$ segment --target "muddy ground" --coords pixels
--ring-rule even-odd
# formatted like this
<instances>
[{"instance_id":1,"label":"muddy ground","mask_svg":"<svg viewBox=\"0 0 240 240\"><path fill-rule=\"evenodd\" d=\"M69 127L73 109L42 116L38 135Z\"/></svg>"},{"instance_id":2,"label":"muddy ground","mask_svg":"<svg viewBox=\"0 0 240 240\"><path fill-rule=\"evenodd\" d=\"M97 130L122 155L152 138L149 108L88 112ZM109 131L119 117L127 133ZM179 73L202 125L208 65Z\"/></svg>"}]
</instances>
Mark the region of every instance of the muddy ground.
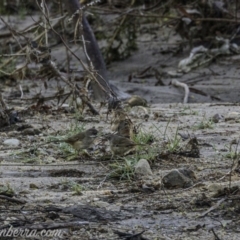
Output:
<instances>
[{"instance_id":1,"label":"muddy ground","mask_svg":"<svg viewBox=\"0 0 240 240\"><path fill-rule=\"evenodd\" d=\"M149 117L144 120L145 113L143 109L133 108L127 110L133 122L141 125L142 132L155 135L154 142L146 147L148 153L154 148L154 157L149 159L153 174L143 179L121 180L108 178L112 163L124 163L123 159L107 159L100 156L97 148L88 156L82 155L69 159L74 152L69 146L61 143L45 143L57 136L64 137L75 131L94 126L103 133L109 132L110 120L107 120L106 109L102 108L100 116L93 116L86 112L82 115L67 105L59 107L55 101L49 101L44 109L38 111L31 107L36 102L18 99L14 94L19 93L18 83L24 88L28 86L29 92L24 93L24 98L31 98L42 89L43 96L52 95L56 89L56 82L53 80L48 83L48 89L44 89L43 80L24 80L17 83L1 82L1 90L9 106L19 111L21 121L11 126L1 129L0 135L1 183L3 189L13 189L15 199L26 201L25 203L1 200L1 223L24 227L44 223L48 226L56 224L73 222L68 226L62 227L64 234L63 239L120 239L114 230L126 233L142 233L142 239L240 239L239 216L240 179L238 161L239 123L240 119L238 102L240 85L238 80L239 70L239 56L223 56L209 66L194 70L177 78L195 89L202 90L201 94L190 92L189 104L182 105L184 90L169 85L171 78L163 78L164 86L155 86L157 79L151 74L143 78L134 77L129 83L128 77L140 72L150 66L166 71L175 70L179 61L190 53L187 49L175 57L172 53L161 54L163 48L170 48L180 39L171 32L168 46L161 31L157 28L145 26L149 31L138 38L138 50L129 58L123 61L111 63L108 67L110 79L122 89L131 94L137 94L147 99L149 103L147 109ZM161 155L163 142L172 142L177 135L181 145L185 143L177 133L195 135L199 141L200 158L194 158L173 154ZM192 187L184 189L166 189L161 183L161 178L171 170L179 167L189 167L196 173L197 179ZM91 206L106 212L97 215L96 220L90 217L97 213L76 214L83 211L81 205ZM15 138L21 142L18 147L3 145L4 140ZM63 49L58 46L51 50L60 63ZM138 152L127 157L131 160L145 156L145 152ZM210 120L216 113L224 116L216 124ZM76 208L72 211L66 208L71 206ZM23 131L27 124L30 131ZM143 188L147 184L151 190ZM80 223L84 221L88 221L84 226ZM81 57L81 49L77 49ZM231 186L238 186L232 190ZM231 179L229 173L232 169Z\"/></svg>"}]
</instances>

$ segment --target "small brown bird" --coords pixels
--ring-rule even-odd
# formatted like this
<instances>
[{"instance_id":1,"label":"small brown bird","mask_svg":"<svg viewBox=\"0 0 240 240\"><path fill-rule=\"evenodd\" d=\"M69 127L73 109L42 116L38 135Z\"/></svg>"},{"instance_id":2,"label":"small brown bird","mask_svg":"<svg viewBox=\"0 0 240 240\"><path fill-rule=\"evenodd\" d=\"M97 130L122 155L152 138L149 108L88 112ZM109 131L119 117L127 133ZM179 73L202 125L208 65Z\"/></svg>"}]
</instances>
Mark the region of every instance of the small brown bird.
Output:
<instances>
[{"instance_id":1,"label":"small brown bird","mask_svg":"<svg viewBox=\"0 0 240 240\"><path fill-rule=\"evenodd\" d=\"M125 110L119 109L115 110L113 112L113 117L111 123L111 129L113 132L117 131L120 121L125 120L127 118L128 118L126 113L123 111Z\"/></svg>"},{"instance_id":2,"label":"small brown bird","mask_svg":"<svg viewBox=\"0 0 240 240\"><path fill-rule=\"evenodd\" d=\"M131 140L125 137L114 134L109 134L107 137L110 143L110 149L112 153L112 157L116 155L118 155L120 156L128 154L131 150L134 150L137 145L145 145L143 144L137 144Z\"/></svg>"},{"instance_id":3,"label":"small brown bird","mask_svg":"<svg viewBox=\"0 0 240 240\"><path fill-rule=\"evenodd\" d=\"M111 130L121 136L122 136L133 139L132 138L135 132L135 128L133 123L125 111L121 109L116 109L118 110L114 110L113 114L113 118L111 124Z\"/></svg>"},{"instance_id":4,"label":"small brown bird","mask_svg":"<svg viewBox=\"0 0 240 240\"><path fill-rule=\"evenodd\" d=\"M83 132L81 132L66 139L62 140L61 141L61 142L65 142L69 144L77 151L78 151L89 148L91 144L92 144L98 133L98 132L95 128L91 128Z\"/></svg>"},{"instance_id":5,"label":"small brown bird","mask_svg":"<svg viewBox=\"0 0 240 240\"><path fill-rule=\"evenodd\" d=\"M135 129L131 120L129 119L124 119L126 120L121 120L118 125L118 127L116 133L121 136L132 139L135 133Z\"/></svg>"}]
</instances>

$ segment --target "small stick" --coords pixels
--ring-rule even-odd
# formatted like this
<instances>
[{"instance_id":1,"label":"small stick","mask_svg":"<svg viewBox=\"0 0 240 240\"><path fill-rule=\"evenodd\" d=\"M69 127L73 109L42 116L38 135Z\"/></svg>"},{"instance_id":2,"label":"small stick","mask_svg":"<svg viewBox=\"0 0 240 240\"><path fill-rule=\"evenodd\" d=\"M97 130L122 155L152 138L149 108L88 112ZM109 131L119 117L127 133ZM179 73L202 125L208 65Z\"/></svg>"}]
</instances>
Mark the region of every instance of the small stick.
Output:
<instances>
[{"instance_id":1,"label":"small stick","mask_svg":"<svg viewBox=\"0 0 240 240\"><path fill-rule=\"evenodd\" d=\"M199 218L205 217L208 213L214 210L219 207L221 203L225 201L227 198L223 198L219 200L215 205L211 207L199 216Z\"/></svg>"},{"instance_id":2,"label":"small stick","mask_svg":"<svg viewBox=\"0 0 240 240\"><path fill-rule=\"evenodd\" d=\"M189 92L189 88L187 84L179 82L178 80L174 79L171 83L173 86L180 87L184 88L185 92L184 101L183 99L183 104L186 104L188 102Z\"/></svg>"},{"instance_id":3,"label":"small stick","mask_svg":"<svg viewBox=\"0 0 240 240\"><path fill-rule=\"evenodd\" d=\"M210 230L213 232L215 239L216 240L220 240L220 239L215 232L213 228Z\"/></svg>"}]
</instances>

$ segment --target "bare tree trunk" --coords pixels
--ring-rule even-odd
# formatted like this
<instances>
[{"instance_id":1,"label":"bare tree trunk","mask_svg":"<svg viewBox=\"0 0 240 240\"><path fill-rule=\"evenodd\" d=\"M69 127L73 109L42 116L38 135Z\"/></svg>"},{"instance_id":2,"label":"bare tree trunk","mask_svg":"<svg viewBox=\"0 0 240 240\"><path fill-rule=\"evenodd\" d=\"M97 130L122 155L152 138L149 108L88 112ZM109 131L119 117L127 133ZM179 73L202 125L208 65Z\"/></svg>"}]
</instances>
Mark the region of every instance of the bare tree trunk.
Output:
<instances>
[{"instance_id":1,"label":"bare tree trunk","mask_svg":"<svg viewBox=\"0 0 240 240\"><path fill-rule=\"evenodd\" d=\"M92 62L94 67L98 72L98 74L102 76L96 78L105 90L106 92L105 91L100 88L98 83L94 82L92 84L93 91L94 93L94 97L98 100L102 100L106 99L107 95L105 92L111 93L111 88L108 81L107 76L107 72L105 63L102 55L93 32L85 16L83 15L82 23L83 27L83 33L86 44L87 53L89 56ZM78 0L65 0L65 3L67 7L70 14L72 14L76 12L81 6ZM79 15L74 16L74 25L77 22Z\"/></svg>"},{"instance_id":2,"label":"bare tree trunk","mask_svg":"<svg viewBox=\"0 0 240 240\"><path fill-rule=\"evenodd\" d=\"M94 82L93 81L92 86L94 94L94 98L98 100L106 100L106 98L110 95L106 93L112 93L113 97L117 97L120 99L125 99L129 97L129 95L121 91L115 86L109 83L107 76L107 71L105 63L102 55L99 48L97 41L91 28L86 18L83 13L82 26L83 24L83 34L86 41L86 45L87 53L91 60L95 69L101 77L98 76L97 79L101 85L105 90L105 91L100 87L98 83ZM81 6L79 2L79 0L65 0L66 7L67 7L70 14L74 14ZM79 16L77 14L74 19L74 20L75 25L77 21Z\"/></svg>"}]
</instances>

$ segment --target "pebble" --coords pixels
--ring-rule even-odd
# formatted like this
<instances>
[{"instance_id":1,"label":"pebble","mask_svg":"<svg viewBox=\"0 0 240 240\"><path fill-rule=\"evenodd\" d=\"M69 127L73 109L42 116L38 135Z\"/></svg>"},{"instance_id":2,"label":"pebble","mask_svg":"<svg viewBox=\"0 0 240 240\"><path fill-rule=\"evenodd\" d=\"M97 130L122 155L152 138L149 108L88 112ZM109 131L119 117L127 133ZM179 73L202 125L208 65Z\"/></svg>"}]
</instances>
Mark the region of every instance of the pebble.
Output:
<instances>
[{"instance_id":1,"label":"pebble","mask_svg":"<svg viewBox=\"0 0 240 240\"><path fill-rule=\"evenodd\" d=\"M18 139L11 138L13 139L6 139L3 143L4 145L15 146L19 146L20 142Z\"/></svg>"},{"instance_id":2,"label":"pebble","mask_svg":"<svg viewBox=\"0 0 240 240\"><path fill-rule=\"evenodd\" d=\"M195 173L191 170L186 168L182 168L178 169L175 169L171 170L168 174L163 177L162 181L165 187L168 188L185 188L189 187L193 185L193 180L196 179Z\"/></svg>"},{"instance_id":3,"label":"pebble","mask_svg":"<svg viewBox=\"0 0 240 240\"><path fill-rule=\"evenodd\" d=\"M147 160L145 159L140 159L136 165L135 168L135 174L139 176L139 175L142 176L148 176L153 174L149 164Z\"/></svg>"},{"instance_id":4,"label":"pebble","mask_svg":"<svg viewBox=\"0 0 240 240\"><path fill-rule=\"evenodd\" d=\"M216 114L212 117L212 121L215 123L217 123L221 121L224 121L224 116L223 115L216 113L218 114Z\"/></svg>"},{"instance_id":5,"label":"pebble","mask_svg":"<svg viewBox=\"0 0 240 240\"><path fill-rule=\"evenodd\" d=\"M38 129L30 128L26 128L28 129L25 129L22 131L22 135L37 135L41 133L42 132Z\"/></svg>"}]
</instances>

